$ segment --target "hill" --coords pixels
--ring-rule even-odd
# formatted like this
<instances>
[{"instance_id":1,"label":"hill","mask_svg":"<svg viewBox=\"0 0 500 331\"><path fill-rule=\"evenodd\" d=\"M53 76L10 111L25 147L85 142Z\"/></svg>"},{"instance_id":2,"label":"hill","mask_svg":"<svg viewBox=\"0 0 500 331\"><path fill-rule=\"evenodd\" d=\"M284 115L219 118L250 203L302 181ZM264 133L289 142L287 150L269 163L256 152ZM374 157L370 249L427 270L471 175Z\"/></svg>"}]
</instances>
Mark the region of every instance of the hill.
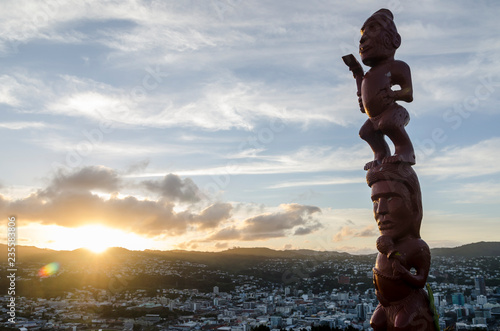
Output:
<instances>
[{"instance_id":1,"label":"hill","mask_svg":"<svg viewBox=\"0 0 500 331\"><path fill-rule=\"evenodd\" d=\"M477 243L467 244L462 246L451 248L439 248L431 249L432 255L445 257L452 256L459 257L459 256L468 258L486 256L500 256L500 242L479 242Z\"/></svg>"},{"instance_id":2,"label":"hill","mask_svg":"<svg viewBox=\"0 0 500 331\"><path fill-rule=\"evenodd\" d=\"M107 260L119 261L149 257L162 258L166 260L183 260L192 262L209 264L215 267L235 263L234 267L252 264L263 259L307 259L314 258L327 259L344 258L354 256L348 253L329 251L317 251L304 249L296 250L275 250L263 247L249 248L234 248L219 252L209 252L174 250L168 251L149 250L141 251L133 251L123 248L114 247L100 254L96 254L84 249L78 249L71 251L59 251L28 246L16 246L16 260L22 262L49 262L57 260L61 262L68 261L84 261ZM484 256L500 256L500 242L479 242L452 248L435 248L430 250L433 256L452 257L463 257L470 258ZM0 243L0 251L7 252L7 245ZM0 261L7 261L7 254L0 254Z\"/></svg>"},{"instance_id":3,"label":"hill","mask_svg":"<svg viewBox=\"0 0 500 331\"><path fill-rule=\"evenodd\" d=\"M304 249L296 250L275 250L267 248L261 247L255 248L234 248L223 251L217 254L227 255L250 256L262 257L271 258L294 258L321 257L341 257L349 256L349 253L341 253L333 251L317 251Z\"/></svg>"}]
</instances>

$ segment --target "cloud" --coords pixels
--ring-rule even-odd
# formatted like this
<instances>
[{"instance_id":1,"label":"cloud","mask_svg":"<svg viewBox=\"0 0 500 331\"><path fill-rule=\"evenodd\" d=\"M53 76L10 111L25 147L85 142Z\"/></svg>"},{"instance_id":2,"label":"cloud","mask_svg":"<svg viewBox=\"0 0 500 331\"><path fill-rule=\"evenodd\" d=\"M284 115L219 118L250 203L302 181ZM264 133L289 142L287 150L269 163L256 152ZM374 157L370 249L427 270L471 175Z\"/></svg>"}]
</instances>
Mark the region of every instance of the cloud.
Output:
<instances>
[{"instance_id":1,"label":"cloud","mask_svg":"<svg viewBox=\"0 0 500 331\"><path fill-rule=\"evenodd\" d=\"M344 222L348 225L352 225L353 226L356 224L351 220L349 219Z\"/></svg>"},{"instance_id":2,"label":"cloud","mask_svg":"<svg viewBox=\"0 0 500 331\"><path fill-rule=\"evenodd\" d=\"M318 3L312 7L305 6L298 1L292 1L284 8L263 1L252 5L222 1L198 2L187 5L168 2L126 2L120 3L92 1L90 6L73 1L64 1L48 5L29 0L22 8L13 4L6 6L0 15L0 43L28 42L38 39L59 44L77 44L89 47L104 45L103 56L114 69L136 69L158 64L168 75L155 91L148 91L145 100L139 101L119 94L129 94L134 85L110 90L81 89L62 93L51 101L46 110L70 116L84 116L98 119L95 113L97 109L120 123L158 127L187 126L201 127L208 130L252 129L261 118L281 117L284 121L303 124L328 122L346 126L355 123L359 115L352 111L356 104L353 81L333 79L341 73L347 78L349 73L340 61L333 64L325 59L325 54L344 55L346 45L356 51L360 26L369 14L361 5L345 6L339 3L333 6ZM403 15L405 19L397 22L405 43L401 54L424 54L491 53L493 58L498 46L494 32L495 20L485 19L478 26L466 7L454 9L453 14L461 18L456 22L470 22L444 26L440 17L426 8L405 5L395 8L396 19ZM495 66L481 65L479 71L455 70L456 64L446 58L446 62L424 67L415 82L426 92L434 92L433 100L440 100L443 95L448 100L467 91L463 85L445 91L451 75L465 75L470 78L486 71L499 70L498 62L487 61ZM196 81L183 85L187 73L196 73ZM484 15L495 11L496 5L480 7ZM21 102L21 98L5 92L6 100ZM143 89L146 76L139 78L135 85ZM112 110L117 107L129 110L118 114ZM165 102L167 96L175 95L170 102ZM311 47L296 47L305 43ZM431 109L423 104L419 109Z\"/></svg>"},{"instance_id":3,"label":"cloud","mask_svg":"<svg viewBox=\"0 0 500 331\"><path fill-rule=\"evenodd\" d=\"M0 123L0 128L3 128L13 130L20 130L30 128L45 128L50 126L45 123L39 122L2 122L4 123Z\"/></svg>"},{"instance_id":4,"label":"cloud","mask_svg":"<svg viewBox=\"0 0 500 331\"><path fill-rule=\"evenodd\" d=\"M334 235L333 240L334 242L338 242L343 241L349 239L353 237L372 237L377 235L377 233L374 225L368 225L363 228L359 229L355 229L351 226L347 225L341 228L339 232L338 232ZM355 224L350 221L349 220L350 224L354 225Z\"/></svg>"},{"instance_id":5,"label":"cloud","mask_svg":"<svg viewBox=\"0 0 500 331\"><path fill-rule=\"evenodd\" d=\"M203 85L195 84L188 86L174 84L193 68L188 67L185 72L173 72L169 66L150 68L143 73L143 78L138 81L136 86L117 88L88 79L79 79L73 76L62 76L55 80L56 86L66 82L67 86L61 86L60 91L51 91L52 97L44 102L44 112L64 116L87 118L98 122L106 120L122 126L175 127L195 127L210 131L237 129L253 130L260 120L279 119L286 123L295 123L306 127L313 123L323 123L327 122L345 125L353 123L357 117L350 110L352 102L337 103L334 109L329 105L336 100L329 87L304 85L299 91L282 86L266 85L259 81L245 80L230 72L213 77L214 73L197 73L205 79L215 80ZM344 95L348 88L346 83L343 91L339 91L338 95ZM311 108L315 109L314 113L309 112Z\"/></svg>"},{"instance_id":6,"label":"cloud","mask_svg":"<svg viewBox=\"0 0 500 331\"><path fill-rule=\"evenodd\" d=\"M115 159L118 157L134 157L134 161L138 157L149 157L153 155L164 155L168 153L172 153L178 155L183 155L204 152L195 149L187 149L186 146L172 144L168 146L161 144L157 141L142 143L136 140L116 142L112 141L108 132L104 132L97 127L90 130L82 130L80 135L74 137L66 134L60 135L52 132L47 134L43 139L33 139L29 141L36 146L44 148L50 151L59 152L66 152L66 158L70 155L76 155L75 159L92 154L102 157ZM115 130L110 125L109 130ZM162 172L161 176L165 175Z\"/></svg>"},{"instance_id":7,"label":"cloud","mask_svg":"<svg viewBox=\"0 0 500 331\"><path fill-rule=\"evenodd\" d=\"M138 182L130 181L116 170L101 166L90 166L77 169L73 172L59 171L53 176L47 186L23 198L10 200L0 195L0 213L5 216L14 215L26 222L74 228L94 224L118 229L151 238L163 238L195 233L198 239L190 240L189 248L203 242L238 240L249 241L292 236L303 236L314 232L324 227L316 217L322 211L318 207L292 203L280 205L280 210L273 213L262 213L239 221L233 219L233 204L222 202L211 203L202 199L198 186L189 178L183 179L176 175L170 174L161 179ZM136 196L119 193L136 187L141 187L157 195L157 199L140 199ZM197 209L199 204L206 206L202 209Z\"/></svg>"},{"instance_id":8,"label":"cloud","mask_svg":"<svg viewBox=\"0 0 500 331\"><path fill-rule=\"evenodd\" d=\"M101 166L89 166L72 173L68 173L63 171L59 171L52 180L51 185L43 192L39 192L43 195L49 195L57 194L61 192L80 191L87 191L98 190L109 193L119 190L121 186L121 180L118 173L115 170Z\"/></svg>"},{"instance_id":9,"label":"cloud","mask_svg":"<svg viewBox=\"0 0 500 331\"><path fill-rule=\"evenodd\" d=\"M435 151L427 161L420 166L419 173L429 176L437 176L443 178L453 177L464 178L475 177L485 175L492 175L500 172L500 168L490 166L496 164L500 164L500 137L495 137L467 146L458 146L445 148L439 151Z\"/></svg>"},{"instance_id":10,"label":"cloud","mask_svg":"<svg viewBox=\"0 0 500 331\"><path fill-rule=\"evenodd\" d=\"M369 225L364 228L358 231L354 236L357 237L372 237L377 235L378 234L376 230L374 225Z\"/></svg>"},{"instance_id":11,"label":"cloud","mask_svg":"<svg viewBox=\"0 0 500 331\"><path fill-rule=\"evenodd\" d=\"M351 227L347 226L343 226L338 233L335 234L333 240L334 242L338 242L346 239L344 238L347 237L352 236L354 232Z\"/></svg>"},{"instance_id":12,"label":"cloud","mask_svg":"<svg viewBox=\"0 0 500 331\"><path fill-rule=\"evenodd\" d=\"M470 183L459 185L458 189L452 190L443 190L439 192L442 194L451 197L455 197L455 203L460 203L493 204L495 205L498 204L498 198L500 195L500 183L497 181L492 181L488 182L482 182Z\"/></svg>"},{"instance_id":13,"label":"cloud","mask_svg":"<svg viewBox=\"0 0 500 331\"><path fill-rule=\"evenodd\" d=\"M233 160L232 156L228 157L231 162L230 164L226 158L224 166L207 167L186 171L179 171L178 174L185 176L216 175L263 174L306 173L328 171L350 171L360 168L372 154L371 150L367 144L357 144L348 148L341 147L333 148L330 146L305 146L287 153L270 155L268 154L258 154L248 160L243 161ZM328 185L345 184L365 181L361 177L358 179L353 178L341 179L328 179ZM307 185L308 182L294 182L267 187L270 188L277 188L299 186ZM159 176L164 174L156 173L149 173L142 176ZM322 185L321 181L313 180L310 185Z\"/></svg>"},{"instance_id":14,"label":"cloud","mask_svg":"<svg viewBox=\"0 0 500 331\"><path fill-rule=\"evenodd\" d=\"M204 230L213 228L231 217L232 205L225 203L213 203L201 211L197 211L192 205L188 205L188 209L176 211L176 202L198 202L200 199L198 195L199 189L189 178L182 179L173 174L167 175L162 181L148 181L146 185L153 191L159 194L159 200L140 199L134 196L120 196L119 191L129 187L135 187L136 184L125 181L118 172L112 169L100 166L79 168L72 173L58 172L45 189L40 189L27 197L15 200L9 200L0 195L0 212L4 215L15 215L28 223L32 222L48 225L52 224L68 227L77 227L90 224L97 224L136 233L148 237L156 237L161 235L174 236L183 234L190 229L197 229ZM112 194L104 196L92 192L97 191Z\"/></svg>"},{"instance_id":15,"label":"cloud","mask_svg":"<svg viewBox=\"0 0 500 331\"><path fill-rule=\"evenodd\" d=\"M200 196L201 194L199 189L194 183L191 179L187 178L183 180L178 176L173 174L168 174L160 181L145 181L142 183L145 188L150 191L155 193L159 193L162 197L168 199L172 201L189 202L196 202L200 201Z\"/></svg>"},{"instance_id":16,"label":"cloud","mask_svg":"<svg viewBox=\"0 0 500 331\"><path fill-rule=\"evenodd\" d=\"M150 161L151 160L145 159L141 161L137 161L130 165L129 166L125 172L127 175L132 174L139 172L143 172L149 165Z\"/></svg>"},{"instance_id":17,"label":"cloud","mask_svg":"<svg viewBox=\"0 0 500 331\"><path fill-rule=\"evenodd\" d=\"M226 243L216 242L214 246L217 249L227 249L228 247L228 243Z\"/></svg>"},{"instance_id":18,"label":"cloud","mask_svg":"<svg viewBox=\"0 0 500 331\"><path fill-rule=\"evenodd\" d=\"M300 227L295 229L294 235L306 235L314 232L319 229L323 227L319 222L311 225L307 227Z\"/></svg>"},{"instance_id":19,"label":"cloud","mask_svg":"<svg viewBox=\"0 0 500 331\"><path fill-rule=\"evenodd\" d=\"M224 25L217 18L221 12L218 5L195 3L188 6L169 3L126 2L119 5L93 2L90 7L71 1L46 6L29 0L22 10L13 6L0 14L0 31L6 31L0 41L27 42L39 39L57 44L79 44L91 49L100 44L105 46L102 57L107 59L106 69L141 70L145 67L160 68L161 75L157 79L145 72L135 81L117 87L73 76L43 77L41 82L51 81L50 93L38 95L41 102L34 103L33 107L43 105L44 112L65 116L81 117L99 121L104 118L131 126L168 127L196 127L208 130L253 129L261 119L277 118L306 126L310 124L327 122L345 125L355 123L357 114L350 111L356 100L344 97L347 91L352 92L353 84L346 84L332 87L323 83L331 73L324 69L329 66L313 47L302 48L299 53L293 42L325 42L323 36L339 29L341 22L338 14L318 9L297 14L292 7L303 8L301 4L295 3L288 9L292 15L282 16L282 10L268 4L250 6L242 2L224 11ZM6 90L5 101L15 105L24 99ZM328 48L320 53L335 50L334 43L328 43ZM185 81L191 74L197 81ZM21 83L18 92L26 85Z\"/></svg>"},{"instance_id":20,"label":"cloud","mask_svg":"<svg viewBox=\"0 0 500 331\"><path fill-rule=\"evenodd\" d=\"M218 202L211 205L203 210L198 214L194 215L188 212L186 217L189 218L191 224L196 224L199 230L203 230L217 228L221 222L228 221L231 217L231 213L233 208L231 204ZM182 216L185 213L181 213Z\"/></svg>"},{"instance_id":21,"label":"cloud","mask_svg":"<svg viewBox=\"0 0 500 331\"><path fill-rule=\"evenodd\" d=\"M211 236L208 240L240 240L249 241L283 237L290 235L304 235L309 234L323 227L323 226L318 220L314 218L314 215L321 212L320 208L314 206L310 206L295 204L285 204L280 206L283 211L263 214L248 218L244 221L242 227L237 227L233 225L222 229Z\"/></svg>"},{"instance_id":22,"label":"cloud","mask_svg":"<svg viewBox=\"0 0 500 331\"><path fill-rule=\"evenodd\" d=\"M234 226L229 226L218 231L207 239L209 241L216 240L220 241L229 240L236 240L241 238L241 233L239 229L238 229Z\"/></svg>"},{"instance_id":23,"label":"cloud","mask_svg":"<svg viewBox=\"0 0 500 331\"><path fill-rule=\"evenodd\" d=\"M337 178L329 178L313 179L306 181L296 181L286 182L269 186L270 189L283 188L307 186L309 186L339 185L365 182L364 178L360 177L354 178L339 177Z\"/></svg>"},{"instance_id":24,"label":"cloud","mask_svg":"<svg viewBox=\"0 0 500 331\"><path fill-rule=\"evenodd\" d=\"M4 74L0 76L0 104L4 104L18 109L29 110L39 109L48 99L54 96L52 88L46 85L40 77L38 73L28 72L18 69L16 72L8 74ZM24 121L17 121L17 126L21 125L24 126L28 125L40 127L40 123L27 123Z\"/></svg>"}]
</instances>

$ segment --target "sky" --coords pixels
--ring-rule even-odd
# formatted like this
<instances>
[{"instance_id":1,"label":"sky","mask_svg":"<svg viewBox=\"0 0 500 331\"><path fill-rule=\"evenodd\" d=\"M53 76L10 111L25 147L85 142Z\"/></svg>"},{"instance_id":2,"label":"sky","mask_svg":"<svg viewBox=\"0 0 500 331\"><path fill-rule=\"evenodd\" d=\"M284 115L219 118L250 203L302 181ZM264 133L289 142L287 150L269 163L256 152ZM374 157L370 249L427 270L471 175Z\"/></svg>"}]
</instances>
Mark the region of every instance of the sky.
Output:
<instances>
[{"instance_id":1,"label":"sky","mask_svg":"<svg viewBox=\"0 0 500 331\"><path fill-rule=\"evenodd\" d=\"M5 225L0 229L0 242L7 243L7 217L16 217L17 244L62 250L84 247L98 251L114 245L131 249L219 251L235 247L259 247L340 251L356 254L373 253L378 235L363 166L374 154L357 133L367 117L358 110L355 81L340 57L357 52L362 22L380 8L390 8L403 43L394 56L411 66L414 102L402 103L412 117L407 129L416 150L417 163L414 167L421 182L424 212L421 234L430 247L453 247L477 241L500 241L500 135L497 124L500 120L500 39L498 35L499 1L326 1L312 0L262 1L224 0L158 1L54 0L49 3L33 0L7 0L0 2L0 156L0 213Z\"/></svg>"}]
</instances>

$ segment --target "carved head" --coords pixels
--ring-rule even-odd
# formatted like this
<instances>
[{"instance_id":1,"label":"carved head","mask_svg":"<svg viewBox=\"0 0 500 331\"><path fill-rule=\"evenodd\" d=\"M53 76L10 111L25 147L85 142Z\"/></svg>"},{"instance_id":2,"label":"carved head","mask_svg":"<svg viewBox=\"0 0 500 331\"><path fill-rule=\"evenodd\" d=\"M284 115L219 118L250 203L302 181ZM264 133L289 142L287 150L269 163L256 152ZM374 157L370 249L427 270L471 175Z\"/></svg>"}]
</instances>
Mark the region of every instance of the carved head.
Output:
<instances>
[{"instance_id":1,"label":"carved head","mask_svg":"<svg viewBox=\"0 0 500 331\"><path fill-rule=\"evenodd\" d=\"M423 212L420 187L417 176L411 166L405 163L397 164L384 164L373 167L367 173L367 182L372 190L371 194L373 205L374 216L381 234L389 236L392 240L396 241L404 237L410 236L416 238L420 238L420 228Z\"/></svg>"},{"instance_id":2,"label":"carved head","mask_svg":"<svg viewBox=\"0 0 500 331\"><path fill-rule=\"evenodd\" d=\"M387 9L380 9L367 19L361 28L361 37L359 47L360 55L363 63L368 66L373 66L386 59L393 57L397 48L401 45L401 38L397 30L393 20L393 15L391 11Z\"/></svg>"}]
</instances>

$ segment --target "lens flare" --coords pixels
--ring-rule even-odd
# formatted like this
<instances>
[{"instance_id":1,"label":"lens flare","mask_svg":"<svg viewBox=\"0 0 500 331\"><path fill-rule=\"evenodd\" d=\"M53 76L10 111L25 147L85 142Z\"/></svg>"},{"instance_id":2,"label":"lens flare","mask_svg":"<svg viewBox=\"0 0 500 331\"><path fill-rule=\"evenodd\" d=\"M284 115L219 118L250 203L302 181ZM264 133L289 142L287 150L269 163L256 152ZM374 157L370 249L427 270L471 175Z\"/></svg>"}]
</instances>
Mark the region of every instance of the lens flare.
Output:
<instances>
[{"instance_id":1,"label":"lens flare","mask_svg":"<svg viewBox=\"0 0 500 331\"><path fill-rule=\"evenodd\" d=\"M57 273L58 269L59 271L59 266L60 266L58 262L52 262L42 267L38 272L38 276L41 278L47 278L52 276Z\"/></svg>"}]
</instances>

